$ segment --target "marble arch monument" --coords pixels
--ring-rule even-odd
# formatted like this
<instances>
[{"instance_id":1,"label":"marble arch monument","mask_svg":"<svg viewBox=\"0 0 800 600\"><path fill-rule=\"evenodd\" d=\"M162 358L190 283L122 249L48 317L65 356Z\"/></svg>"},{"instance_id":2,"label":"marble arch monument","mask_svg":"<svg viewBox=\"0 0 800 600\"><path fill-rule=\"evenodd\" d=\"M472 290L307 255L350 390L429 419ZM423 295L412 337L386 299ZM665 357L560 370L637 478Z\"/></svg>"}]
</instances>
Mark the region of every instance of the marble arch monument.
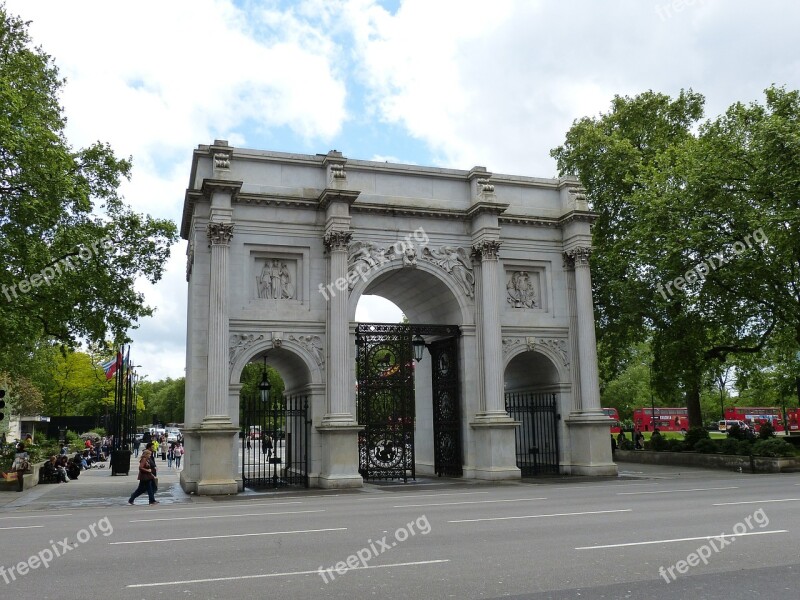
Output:
<instances>
[{"instance_id":1,"label":"marble arch monument","mask_svg":"<svg viewBox=\"0 0 800 600\"><path fill-rule=\"evenodd\" d=\"M348 159L335 150L326 154L302 155L231 147L224 139L195 149L180 231L187 244L188 303L185 430L186 460L180 483L186 491L209 495L238 493L244 484L238 466L239 378L245 364L268 357L286 381L286 391L308 396L312 423L308 448L310 485L325 488L359 487L363 482L359 469L355 377L355 307L362 294L378 294L395 302L413 323L459 326L460 431L463 478L512 479L521 477L515 450L515 422L506 411L504 397L511 391L544 391L556 394L558 405L558 471L567 474L609 475L617 472L611 457L608 421L600 409L590 267L592 215L577 181L494 174L479 166L468 171ZM420 432L416 473L431 473L431 442ZM417 429L429 427L421 415L431 394L417 384ZM421 360L417 376L431 366Z\"/></svg>"}]
</instances>

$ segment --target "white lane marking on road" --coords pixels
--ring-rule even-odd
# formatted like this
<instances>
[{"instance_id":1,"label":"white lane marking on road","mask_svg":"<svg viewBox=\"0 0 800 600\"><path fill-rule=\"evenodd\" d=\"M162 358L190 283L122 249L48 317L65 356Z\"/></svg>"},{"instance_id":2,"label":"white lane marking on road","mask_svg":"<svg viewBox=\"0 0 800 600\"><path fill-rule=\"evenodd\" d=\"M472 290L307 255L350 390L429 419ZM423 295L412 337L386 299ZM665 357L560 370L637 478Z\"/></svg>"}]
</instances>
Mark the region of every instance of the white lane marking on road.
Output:
<instances>
[{"instance_id":1,"label":"white lane marking on road","mask_svg":"<svg viewBox=\"0 0 800 600\"><path fill-rule=\"evenodd\" d=\"M348 528L329 528L325 529L299 530L288 531L268 532L208 536L204 536L179 538L155 539L117 542L109 542L109 545L122 545L139 544L154 543L176 541L186 541L208 539L220 539L259 536L296 534L307 533L315 533L339 531L344 531Z\"/></svg>"},{"instance_id":2,"label":"white lane marking on road","mask_svg":"<svg viewBox=\"0 0 800 600\"><path fill-rule=\"evenodd\" d=\"M314 570L250 575L235 576L189 580L136 584L128 585L127 588L134 588L151 587L169 585L180 585L184 584L229 581L287 576L319 574L319 569ZM388 568L396 567L415 566L450 562L449 558L433 560L402 563L397 563L382 565L376 565L360 566L346 569L347 571Z\"/></svg>"},{"instance_id":3,"label":"white lane marking on road","mask_svg":"<svg viewBox=\"0 0 800 600\"><path fill-rule=\"evenodd\" d=\"M422 494L394 495L388 494L383 496L363 498L356 498L359 500L394 500L400 498L430 497L449 496L471 495L482 494L487 494L490 492L484 491L478 491L476 492L464 492L442 493Z\"/></svg>"},{"instance_id":4,"label":"white lane marking on road","mask_svg":"<svg viewBox=\"0 0 800 600\"><path fill-rule=\"evenodd\" d=\"M448 506L457 505L474 504L497 503L506 503L530 501L547 500L547 498L543 497L539 498L505 499L499 500L462 501L456 502L419 504L396 505L391 508L429 507L438 506Z\"/></svg>"},{"instance_id":5,"label":"white lane marking on road","mask_svg":"<svg viewBox=\"0 0 800 600\"><path fill-rule=\"evenodd\" d=\"M316 510L288 511L277 512L257 513L251 513L224 515L193 516L187 517L172 517L148 519L129 520L130 523L146 522L165 521L191 520L202 519L214 519L240 517L259 516L280 515L297 514L326 512L322 509Z\"/></svg>"},{"instance_id":6,"label":"white lane marking on road","mask_svg":"<svg viewBox=\"0 0 800 600\"><path fill-rule=\"evenodd\" d=\"M673 493L688 492L707 491L722 490L739 489L738 485L729 487L700 488L687 489L669 490L648 491L630 492L622 492L616 494L618 495L630 495L653 494L660 494Z\"/></svg>"},{"instance_id":7,"label":"white lane marking on road","mask_svg":"<svg viewBox=\"0 0 800 600\"><path fill-rule=\"evenodd\" d=\"M72 516L74 513L59 513L57 514L39 515L17 516L8 516L0 517L0 520L11 519L21 519L44 518L60 518L66 516Z\"/></svg>"},{"instance_id":8,"label":"white lane marking on road","mask_svg":"<svg viewBox=\"0 0 800 600\"><path fill-rule=\"evenodd\" d=\"M293 502L262 502L254 503L232 501L229 506L214 504L206 504L202 506L167 508L160 508L156 509L152 508L147 508L142 511L151 514L155 512L181 511L214 509L233 508L239 509L256 506L268 506L291 505L303 504L299 501Z\"/></svg>"},{"instance_id":9,"label":"white lane marking on road","mask_svg":"<svg viewBox=\"0 0 800 600\"><path fill-rule=\"evenodd\" d=\"M33 528L42 528L45 526L41 525L33 525L29 526L16 526L4 527L0 527L0 530L24 529Z\"/></svg>"},{"instance_id":10,"label":"white lane marking on road","mask_svg":"<svg viewBox=\"0 0 800 600\"><path fill-rule=\"evenodd\" d=\"M544 518L551 517L576 516L612 513L631 512L633 509L617 509L613 510L608 510L566 513L541 514L537 515L514 516L506 517L479 518L475 519L465 519L448 521L448 523L464 523L486 521L513 520L518 519Z\"/></svg>"},{"instance_id":11,"label":"white lane marking on road","mask_svg":"<svg viewBox=\"0 0 800 600\"><path fill-rule=\"evenodd\" d=\"M724 538L734 538L748 536L776 534L779 533L788 533L788 530L774 530L770 531L751 532L739 534L725 534L694 537L669 539L628 543L614 544L583 547L577 547L576 550L586 550L603 549L644 545L649 545L671 543L689 541L706 540Z\"/></svg>"},{"instance_id":12,"label":"white lane marking on road","mask_svg":"<svg viewBox=\"0 0 800 600\"><path fill-rule=\"evenodd\" d=\"M752 501L744 501L724 503L718 503L712 505L714 506L738 505L745 504L757 504L766 503L787 502L800 501L800 498L787 498L785 499L771 499Z\"/></svg>"}]
</instances>

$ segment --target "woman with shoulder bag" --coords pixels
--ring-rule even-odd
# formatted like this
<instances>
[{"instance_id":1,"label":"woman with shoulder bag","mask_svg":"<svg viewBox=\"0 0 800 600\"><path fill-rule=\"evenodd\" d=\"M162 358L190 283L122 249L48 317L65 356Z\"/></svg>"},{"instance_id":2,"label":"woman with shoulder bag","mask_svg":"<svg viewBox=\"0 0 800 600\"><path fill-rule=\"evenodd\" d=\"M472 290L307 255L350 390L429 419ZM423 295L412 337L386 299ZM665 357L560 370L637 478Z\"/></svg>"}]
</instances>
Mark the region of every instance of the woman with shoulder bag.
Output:
<instances>
[{"instance_id":1,"label":"woman with shoulder bag","mask_svg":"<svg viewBox=\"0 0 800 600\"><path fill-rule=\"evenodd\" d=\"M146 449L142 454L139 464L139 472L137 478L140 481L138 487L128 500L128 504L133 505L135 498L146 492L148 495L150 505L158 504L154 496L154 483L155 475L150 463L152 452Z\"/></svg>"},{"instance_id":2,"label":"woman with shoulder bag","mask_svg":"<svg viewBox=\"0 0 800 600\"><path fill-rule=\"evenodd\" d=\"M22 493L24 481L23 478L26 471L30 469L29 456L26 450L24 443L21 442L17 445L15 457L13 461L12 468L17 474L18 487L17 491Z\"/></svg>"}]
</instances>

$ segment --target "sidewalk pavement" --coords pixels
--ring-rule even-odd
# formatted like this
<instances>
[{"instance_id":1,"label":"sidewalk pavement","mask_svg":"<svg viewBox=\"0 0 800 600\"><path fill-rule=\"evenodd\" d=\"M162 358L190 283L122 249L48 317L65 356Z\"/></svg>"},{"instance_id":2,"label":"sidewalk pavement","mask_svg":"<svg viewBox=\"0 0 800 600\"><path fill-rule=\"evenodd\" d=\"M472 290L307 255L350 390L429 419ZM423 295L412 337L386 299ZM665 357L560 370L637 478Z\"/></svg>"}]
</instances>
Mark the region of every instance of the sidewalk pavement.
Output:
<instances>
[{"instance_id":1,"label":"sidewalk pavement","mask_svg":"<svg viewBox=\"0 0 800 600\"><path fill-rule=\"evenodd\" d=\"M123 506L138 485L138 457L132 455L129 475L111 475L109 461L105 461L106 468L83 470L78 479L58 484L40 484L21 492L16 492L16 484L0 484L0 513L12 512L16 510L60 510L66 508ZM179 484L179 470L167 466L167 462L157 458L159 484L156 499L163 504L171 504L185 502L192 502L192 497L182 491ZM147 495L145 494L136 499L137 504L147 505Z\"/></svg>"},{"instance_id":2,"label":"sidewalk pavement","mask_svg":"<svg viewBox=\"0 0 800 600\"><path fill-rule=\"evenodd\" d=\"M132 455L130 474L112 476L107 461L105 468L83 471L77 480L59 484L41 484L20 493L11 485L0 486L0 514L21 510L60 510L67 508L125 506L130 495L137 488L138 458ZM366 493L395 488L434 485L551 485L556 484L619 481L636 479L649 480L671 479L706 480L748 476L728 471L693 467L618 462L619 472L618 477L557 476L525 479L514 482L480 482L475 480L453 479L433 479L419 478L406 484L399 482L370 482L358 490ZM179 485L179 470L167 467L167 462L157 458L159 486L156 498L162 504L188 503L235 498L231 496L221 497L199 497L186 494ZM259 492L248 490L237 497L281 495L280 491ZM146 506L147 496L143 495L136 499L137 504ZM300 490L293 487L291 494L306 491L317 493L321 490Z\"/></svg>"}]
</instances>

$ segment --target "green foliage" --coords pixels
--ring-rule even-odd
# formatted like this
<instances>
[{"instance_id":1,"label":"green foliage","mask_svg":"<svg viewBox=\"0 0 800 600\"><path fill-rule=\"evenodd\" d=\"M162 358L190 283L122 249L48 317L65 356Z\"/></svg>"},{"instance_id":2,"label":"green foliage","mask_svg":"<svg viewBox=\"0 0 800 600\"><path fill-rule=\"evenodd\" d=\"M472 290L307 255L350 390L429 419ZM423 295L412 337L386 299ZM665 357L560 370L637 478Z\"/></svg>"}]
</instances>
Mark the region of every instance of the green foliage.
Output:
<instances>
[{"instance_id":1,"label":"green foliage","mask_svg":"<svg viewBox=\"0 0 800 600\"><path fill-rule=\"evenodd\" d=\"M763 423L760 427L757 438L764 440L765 439L769 439L775 436L775 428L769 423Z\"/></svg>"},{"instance_id":2,"label":"green foliage","mask_svg":"<svg viewBox=\"0 0 800 600\"><path fill-rule=\"evenodd\" d=\"M720 441L719 443L720 453L727 455L736 455L739 450L740 441L732 438L727 438Z\"/></svg>"},{"instance_id":3,"label":"green foliage","mask_svg":"<svg viewBox=\"0 0 800 600\"><path fill-rule=\"evenodd\" d=\"M664 436L660 435L653 435L649 441L649 449L656 451L668 451L670 445L668 441Z\"/></svg>"},{"instance_id":4,"label":"green foliage","mask_svg":"<svg viewBox=\"0 0 800 600\"><path fill-rule=\"evenodd\" d=\"M155 382L141 382L138 387L144 402L141 410L137 409L137 414L142 415L143 422L149 423L152 415L157 415L159 420L164 423L174 422L181 423L185 420L184 412L185 402L185 378L182 377L174 380L170 378Z\"/></svg>"},{"instance_id":5,"label":"green foliage","mask_svg":"<svg viewBox=\"0 0 800 600\"><path fill-rule=\"evenodd\" d=\"M697 441L693 446L694 451L698 453L710 454L719 452L720 450L719 446L715 441L708 438L698 439ZM688 440L687 443L688 446Z\"/></svg>"},{"instance_id":6,"label":"green foliage","mask_svg":"<svg viewBox=\"0 0 800 600\"><path fill-rule=\"evenodd\" d=\"M107 144L98 143L83 149L72 149L64 136L65 120L58 98L63 82L50 56L31 44L26 24L0 4L0 117L0 262L0 288L3 297L0 303L0 362L15 375L23 371L30 360L30 350L43 340L74 347L83 339L100 343L108 337L123 341L129 328L140 318L153 314L133 284L140 278L155 283L161 277L177 234L174 223L134 213L118 194L119 184L130 176L131 160L117 158Z\"/></svg>"},{"instance_id":7,"label":"green foliage","mask_svg":"<svg viewBox=\"0 0 800 600\"><path fill-rule=\"evenodd\" d=\"M687 432L684 441L687 447L691 449L696 449L697 443L703 440L710 440L709 432L701 427L691 427Z\"/></svg>"},{"instance_id":8,"label":"green foliage","mask_svg":"<svg viewBox=\"0 0 800 600\"><path fill-rule=\"evenodd\" d=\"M752 447L752 452L754 456L777 457L788 457L795 456L796 453L794 448L783 440L778 438L762 439L755 442Z\"/></svg>"},{"instance_id":9,"label":"green foliage","mask_svg":"<svg viewBox=\"0 0 800 600\"><path fill-rule=\"evenodd\" d=\"M752 435L750 431L743 428L738 425L734 425L729 428L727 434L729 438L739 440L748 440L752 439Z\"/></svg>"},{"instance_id":10,"label":"green foliage","mask_svg":"<svg viewBox=\"0 0 800 600\"><path fill-rule=\"evenodd\" d=\"M786 330L795 351L800 345L800 298L794 292L800 285L800 249L796 233L800 228L798 206L800 170L800 92L769 88L764 105L732 105L724 115L701 125L704 98L692 92L681 92L676 99L649 91L632 98L615 96L609 113L575 122L562 146L553 150L561 175L577 175L586 189L591 208L600 215L593 228L593 268L601 370L624 364L636 343L652 338L654 381L662 399L671 399L677 391L684 397L692 426L702 423L700 396L708 381L729 359L761 354L772 336ZM695 267L705 265L702 275Z\"/></svg>"},{"instance_id":11,"label":"green foliage","mask_svg":"<svg viewBox=\"0 0 800 600\"><path fill-rule=\"evenodd\" d=\"M742 440L735 440L737 444L736 454L739 455L747 456L752 454L753 444L749 439L744 439Z\"/></svg>"},{"instance_id":12,"label":"green foliage","mask_svg":"<svg viewBox=\"0 0 800 600\"><path fill-rule=\"evenodd\" d=\"M688 449L688 447L683 440L672 438L667 438L666 443L665 451L674 452L682 452Z\"/></svg>"}]
</instances>

